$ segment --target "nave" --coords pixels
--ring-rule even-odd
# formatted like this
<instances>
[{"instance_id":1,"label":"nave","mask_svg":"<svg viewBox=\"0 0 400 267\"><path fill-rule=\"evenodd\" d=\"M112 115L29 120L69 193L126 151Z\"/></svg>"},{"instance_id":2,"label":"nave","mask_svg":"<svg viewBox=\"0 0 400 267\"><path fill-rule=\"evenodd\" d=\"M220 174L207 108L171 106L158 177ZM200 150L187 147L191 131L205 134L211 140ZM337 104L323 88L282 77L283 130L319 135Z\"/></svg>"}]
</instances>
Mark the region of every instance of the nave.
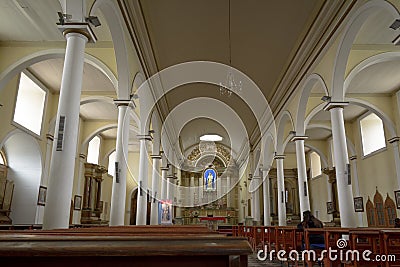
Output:
<instances>
[{"instance_id":1,"label":"nave","mask_svg":"<svg viewBox=\"0 0 400 267\"><path fill-rule=\"evenodd\" d=\"M67 253L88 254L89 262L105 251L95 241L111 247L108 257L135 257L131 261L172 254L184 266L189 259L195 264L216 266L254 263L260 248L300 252L315 246L318 254L325 248L335 249L339 240L356 251L372 251L373 255L397 255L400 200L400 36L400 0L345 0L220 1L98 0L7 0L0 3L0 200L1 256L11 261L41 253L42 257L66 257ZM324 260L318 262L292 261L291 265L394 266L400 261L382 262ZM158 239L164 239L165 251L156 250ZM275 257L272 262L261 261L257 264L284 264ZM215 243L221 246L217 256L212 248ZM126 249L118 255L118 247ZM143 244L143 251L134 243ZM177 243L173 247L166 240Z\"/></svg>"}]
</instances>

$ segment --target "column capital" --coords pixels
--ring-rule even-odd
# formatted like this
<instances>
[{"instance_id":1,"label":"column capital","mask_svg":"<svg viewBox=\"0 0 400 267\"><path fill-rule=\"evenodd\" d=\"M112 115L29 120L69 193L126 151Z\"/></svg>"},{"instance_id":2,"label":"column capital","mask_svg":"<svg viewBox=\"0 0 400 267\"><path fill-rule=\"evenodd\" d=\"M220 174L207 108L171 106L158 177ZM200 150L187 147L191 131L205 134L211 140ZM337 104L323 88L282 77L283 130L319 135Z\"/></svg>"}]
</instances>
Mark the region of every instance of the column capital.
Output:
<instances>
[{"instance_id":1,"label":"column capital","mask_svg":"<svg viewBox=\"0 0 400 267\"><path fill-rule=\"evenodd\" d=\"M51 134L46 134L46 138L50 141L54 141L54 136Z\"/></svg>"},{"instance_id":2,"label":"column capital","mask_svg":"<svg viewBox=\"0 0 400 267\"><path fill-rule=\"evenodd\" d=\"M127 99L114 99L113 101L114 103L117 107L122 106L129 106L131 104L133 105L133 109L134 107L135 109L136 105L133 100Z\"/></svg>"},{"instance_id":3,"label":"column capital","mask_svg":"<svg viewBox=\"0 0 400 267\"><path fill-rule=\"evenodd\" d=\"M69 33L77 33L82 35L86 37L90 43L96 43L97 39L96 35L95 34L88 23L66 23L62 24L56 23L58 24L58 28L63 35L65 36Z\"/></svg>"},{"instance_id":4,"label":"column capital","mask_svg":"<svg viewBox=\"0 0 400 267\"><path fill-rule=\"evenodd\" d=\"M352 161L357 159L357 156L355 155L351 156L350 155L349 160L351 160Z\"/></svg>"},{"instance_id":5,"label":"column capital","mask_svg":"<svg viewBox=\"0 0 400 267\"><path fill-rule=\"evenodd\" d=\"M147 134L148 135L144 134L142 135L137 135L137 137L139 140L152 141L152 139L153 139L151 135Z\"/></svg>"},{"instance_id":6,"label":"column capital","mask_svg":"<svg viewBox=\"0 0 400 267\"><path fill-rule=\"evenodd\" d=\"M86 160L87 156L85 154L81 153L80 152L79 157L80 159L85 160Z\"/></svg>"},{"instance_id":7,"label":"column capital","mask_svg":"<svg viewBox=\"0 0 400 267\"><path fill-rule=\"evenodd\" d=\"M151 155L150 157L153 159L161 159L162 158L161 155Z\"/></svg>"},{"instance_id":8,"label":"column capital","mask_svg":"<svg viewBox=\"0 0 400 267\"><path fill-rule=\"evenodd\" d=\"M344 107L349 105L349 102L347 102L331 101L327 103L323 108L324 111L328 111L334 108L344 108Z\"/></svg>"},{"instance_id":9,"label":"column capital","mask_svg":"<svg viewBox=\"0 0 400 267\"><path fill-rule=\"evenodd\" d=\"M290 140L290 142L294 142L298 141L303 140L303 141L309 138L308 136L304 135L297 135L293 136Z\"/></svg>"},{"instance_id":10,"label":"column capital","mask_svg":"<svg viewBox=\"0 0 400 267\"><path fill-rule=\"evenodd\" d=\"M400 137L396 137L398 136L394 137L393 137L387 140L390 144L394 144L400 141Z\"/></svg>"},{"instance_id":11,"label":"column capital","mask_svg":"<svg viewBox=\"0 0 400 267\"><path fill-rule=\"evenodd\" d=\"M282 154L283 155L279 155L277 153L274 157L275 160L281 159L285 159L286 156Z\"/></svg>"}]
</instances>

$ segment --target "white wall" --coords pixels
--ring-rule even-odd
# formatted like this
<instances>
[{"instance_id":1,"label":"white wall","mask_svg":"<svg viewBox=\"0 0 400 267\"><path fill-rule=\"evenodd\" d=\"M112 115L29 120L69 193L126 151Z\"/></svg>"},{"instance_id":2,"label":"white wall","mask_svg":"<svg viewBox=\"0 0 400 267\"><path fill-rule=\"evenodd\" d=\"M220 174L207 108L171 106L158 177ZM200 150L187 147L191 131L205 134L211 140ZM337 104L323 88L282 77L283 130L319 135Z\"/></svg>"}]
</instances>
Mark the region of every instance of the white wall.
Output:
<instances>
[{"instance_id":1,"label":"white wall","mask_svg":"<svg viewBox=\"0 0 400 267\"><path fill-rule=\"evenodd\" d=\"M36 217L38 193L40 184L42 168L41 156L38 143L33 137L25 133L17 132L8 138L4 145L4 149L6 154L9 166L8 179L14 181L15 184L10 216L14 224L32 224L36 223Z\"/></svg>"}]
</instances>

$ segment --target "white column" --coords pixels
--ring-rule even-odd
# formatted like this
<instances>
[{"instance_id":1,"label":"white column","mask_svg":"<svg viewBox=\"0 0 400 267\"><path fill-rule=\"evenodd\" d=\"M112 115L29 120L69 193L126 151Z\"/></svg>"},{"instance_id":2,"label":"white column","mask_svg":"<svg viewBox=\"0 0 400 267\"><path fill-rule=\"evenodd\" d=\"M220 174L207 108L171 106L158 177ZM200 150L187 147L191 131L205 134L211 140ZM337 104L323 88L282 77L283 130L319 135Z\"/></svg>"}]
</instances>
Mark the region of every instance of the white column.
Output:
<instances>
[{"instance_id":1,"label":"white column","mask_svg":"<svg viewBox=\"0 0 400 267\"><path fill-rule=\"evenodd\" d=\"M278 216L279 226L286 226L286 209L285 196L284 175L284 168L283 163L285 156L283 155L276 155L275 157L277 168L277 181L278 201Z\"/></svg>"},{"instance_id":2,"label":"white column","mask_svg":"<svg viewBox=\"0 0 400 267\"><path fill-rule=\"evenodd\" d=\"M353 182L354 186L354 193L356 197L360 197L361 196L360 193L358 176L357 167L357 157L355 156L351 156L353 157L350 157ZM361 212L357 212L356 215L357 219L358 227L363 227L363 217Z\"/></svg>"},{"instance_id":3,"label":"white column","mask_svg":"<svg viewBox=\"0 0 400 267\"><path fill-rule=\"evenodd\" d=\"M76 183L77 183L76 190L76 194L82 196L82 190L81 185L84 178L85 167L84 165L86 161L86 155L82 154L80 154L79 157L79 170L78 177ZM81 220L81 211L79 210L74 210L73 213L73 224L80 224Z\"/></svg>"},{"instance_id":4,"label":"white column","mask_svg":"<svg viewBox=\"0 0 400 267\"><path fill-rule=\"evenodd\" d=\"M306 169L306 165L304 145L304 140L308 137L304 136L296 136L291 139L295 141L296 149L297 166L298 174L298 182L299 198L300 208L301 220L303 220L303 212L308 210L311 211L310 207L309 196L307 176Z\"/></svg>"},{"instance_id":5,"label":"white column","mask_svg":"<svg viewBox=\"0 0 400 267\"><path fill-rule=\"evenodd\" d=\"M254 214L252 214L253 220L254 221L257 223L261 221L260 212L260 199L259 195L260 185L261 178L258 176L253 176L253 180L255 188L255 190L252 194L254 207Z\"/></svg>"},{"instance_id":6,"label":"white column","mask_svg":"<svg viewBox=\"0 0 400 267\"><path fill-rule=\"evenodd\" d=\"M65 34L67 42L60 92L55 133L56 140L53 144L52 160L50 167L50 178L47 193L47 202L45 208L43 223L43 229L69 228L70 207L73 184L79 125L80 98L82 86L84 55L85 46L89 38L81 33L71 31ZM62 122L60 126L60 119Z\"/></svg>"},{"instance_id":7,"label":"white column","mask_svg":"<svg viewBox=\"0 0 400 267\"><path fill-rule=\"evenodd\" d=\"M49 171L51 159L51 155L53 142L54 138L55 137L50 134L46 134L46 155L45 160L44 169L41 176L41 181L40 185L47 187L48 185ZM44 208L44 206L38 205L36 211L35 223L38 224L43 224Z\"/></svg>"},{"instance_id":8,"label":"white column","mask_svg":"<svg viewBox=\"0 0 400 267\"><path fill-rule=\"evenodd\" d=\"M167 200L167 177L169 169L168 163L164 152L162 150L161 155L162 159L161 160L161 170L162 174L161 183L161 200L163 200L163 201Z\"/></svg>"},{"instance_id":9,"label":"white column","mask_svg":"<svg viewBox=\"0 0 400 267\"><path fill-rule=\"evenodd\" d=\"M264 176L263 185L263 197L264 217L264 226L269 226L271 225L270 212L271 214L270 205L270 187L269 182L270 184L268 173L268 171L263 171L263 178Z\"/></svg>"},{"instance_id":10,"label":"white column","mask_svg":"<svg viewBox=\"0 0 400 267\"><path fill-rule=\"evenodd\" d=\"M201 175L198 179L198 191L199 205L203 203L203 180Z\"/></svg>"},{"instance_id":11,"label":"white column","mask_svg":"<svg viewBox=\"0 0 400 267\"><path fill-rule=\"evenodd\" d=\"M341 222L341 227L356 227L353 199L352 188L348 181L347 166L348 155L347 148L343 112L343 107L346 103L331 103L326 104L328 105L324 109L330 111L331 115L332 133L334 149L334 154L336 174L339 207Z\"/></svg>"},{"instance_id":12,"label":"white column","mask_svg":"<svg viewBox=\"0 0 400 267\"><path fill-rule=\"evenodd\" d=\"M161 156L159 155L152 155L153 162L152 179L152 196L153 194L151 205L151 219L150 224L153 225L157 225L158 223L158 203L159 203L158 199L160 198L159 191L159 184L160 176L159 178L160 164Z\"/></svg>"},{"instance_id":13,"label":"white column","mask_svg":"<svg viewBox=\"0 0 400 267\"><path fill-rule=\"evenodd\" d=\"M128 153L129 131L130 118L129 113L129 105L128 107L129 100L125 101L126 102L120 101L116 102L118 107L118 122L117 131L116 148L115 167L112 188L111 202L110 215L110 226L124 225L125 219L126 195L126 187L127 165Z\"/></svg>"},{"instance_id":14,"label":"white column","mask_svg":"<svg viewBox=\"0 0 400 267\"><path fill-rule=\"evenodd\" d=\"M399 144L400 138L398 137L394 137L387 141L392 144L393 148L394 157L396 172L396 176L398 184L398 190L400 187L400 163L399 148Z\"/></svg>"},{"instance_id":15,"label":"white column","mask_svg":"<svg viewBox=\"0 0 400 267\"><path fill-rule=\"evenodd\" d=\"M171 201L172 202L173 202L173 198L174 194L173 189L174 191L174 184L173 186L174 180L173 176L167 176L167 200Z\"/></svg>"},{"instance_id":16,"label":"white column","mask_svg":"<svg viewBox=\"0 0 400 267\"><path fill-rule=\"evenodd\" d=\"M147 145L147 141L151 141L151 136L147 135L139 135L140 148L139 163L139 168L138 187L137 210L136 225L146 225L147 213L147 200L148 178L148 162Z\"/></svg>"},{"instance_id":17,"label":"white column","mask_svg":"<svg viewBox=\"0 0 400 267\"><path fill-rule=\"evenodd\" d=\"M227 185L227 207L230 208L232 207L231 192L231 177L229 176L227 176L227 183L226 181Z\"/></svg>"},{"instance_id":18,"label":"white column","mask_svg":"<svg viewBox=\"0 0 400 267\"><path fill-rule=\"evenodd\" d=\"M194 207L195 197L195 181L194 174L191 174L189 186L190 186L190 188L189 192L190 192L188 197L190 201L189 204L190 207Z\"/></svg>"}]
</instances>

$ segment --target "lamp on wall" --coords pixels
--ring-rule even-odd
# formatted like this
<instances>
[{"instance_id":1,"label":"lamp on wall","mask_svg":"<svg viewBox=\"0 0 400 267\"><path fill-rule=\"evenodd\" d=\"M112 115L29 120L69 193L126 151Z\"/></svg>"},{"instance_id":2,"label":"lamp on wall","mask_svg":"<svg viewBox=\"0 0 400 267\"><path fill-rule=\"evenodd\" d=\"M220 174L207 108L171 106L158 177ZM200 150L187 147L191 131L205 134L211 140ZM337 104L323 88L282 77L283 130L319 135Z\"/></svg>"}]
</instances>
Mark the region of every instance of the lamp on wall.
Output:
<instances>
[{"instance_id":1,"label":"lamp on wall","mask_svg":"<svg viewBox=\"0 0 400 267\"><path fill-rule=\"evenodd\" d=\"M228 24L229 29L228 33L229 49L229 65L230 67L228 72L227 75L225 83L220 82L219 87L220 96L221 95L225 95L229 97L232 95L232 91L238 94L242 91L242 83L239 79L239 82L235 81L234 76L232 72L231 55L231 17L230 19L231 13L231 4L230 0L229 1L229 7Z\"/></svg>"}]
</instances>

